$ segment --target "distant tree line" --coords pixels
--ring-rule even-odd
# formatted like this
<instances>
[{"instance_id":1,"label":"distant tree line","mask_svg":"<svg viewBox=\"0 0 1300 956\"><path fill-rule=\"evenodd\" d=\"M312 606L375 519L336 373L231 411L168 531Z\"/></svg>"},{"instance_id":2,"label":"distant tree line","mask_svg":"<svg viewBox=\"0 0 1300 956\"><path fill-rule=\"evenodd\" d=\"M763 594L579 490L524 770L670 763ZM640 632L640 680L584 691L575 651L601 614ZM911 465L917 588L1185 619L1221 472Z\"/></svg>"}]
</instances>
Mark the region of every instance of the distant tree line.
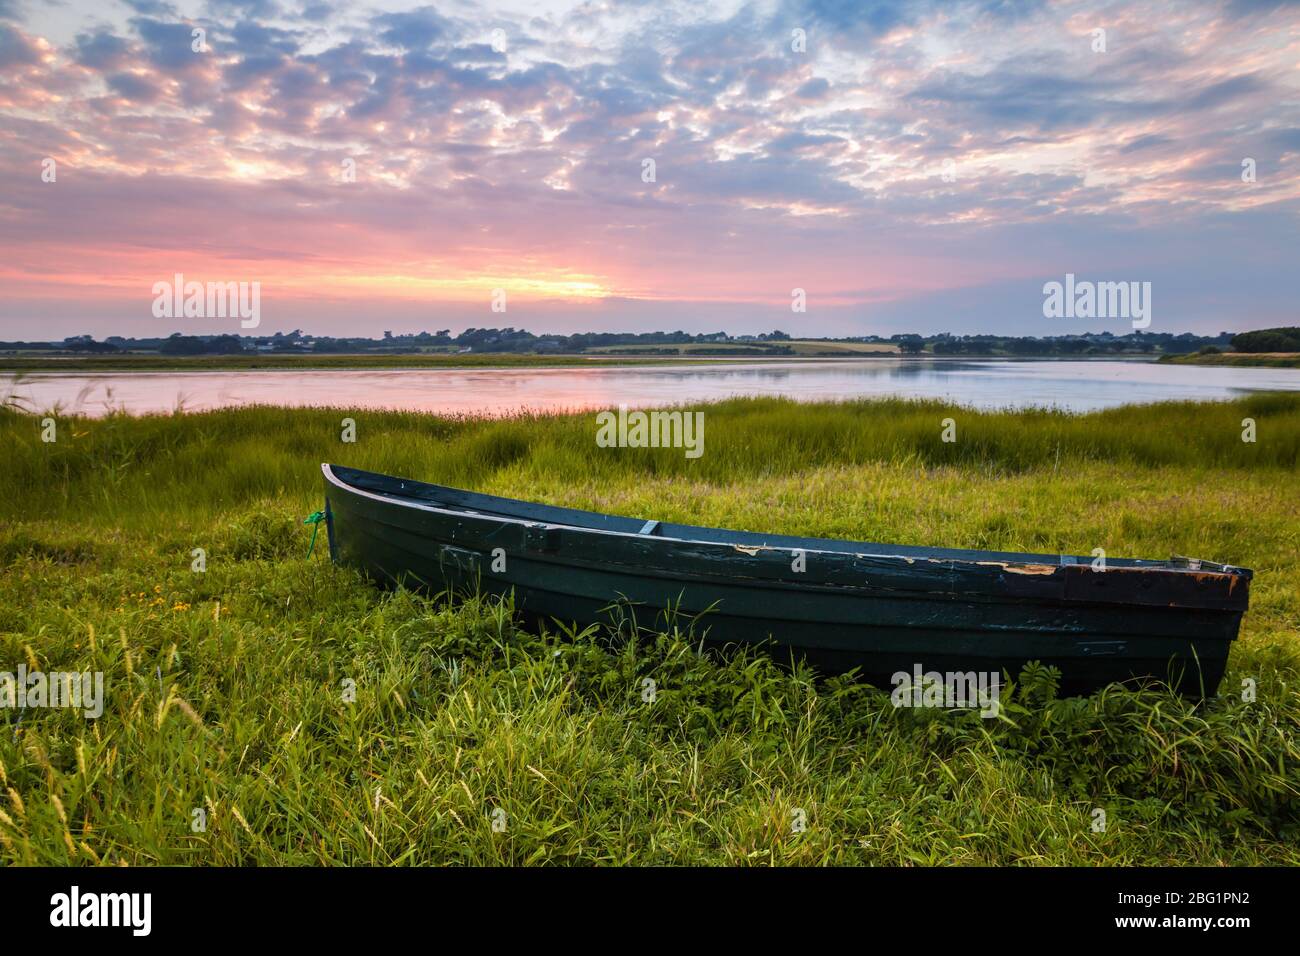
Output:
<instances>
[{"instance_id":1,"label":"distant tree line","mask_svg":"<svg viewBox=\"0 0 1300 956\"><path fill-rule=\"evenodd\" d=\"M731 335L725 332L689 333L683 331L627 332L591 332L535 335L525 329L507 328L469 328L453 336L449 330L403 334L384 332L382 338L315 336L298 329L261 336L173 334L154 338L126 338L111 335L101 343L89 335L70 336L59 342L0 342L0 350L66 353L156 352L174 356L221 355L252 353L413 353L434 351L488 353L577 354L619 346L621 354L657 355L674 354L679 346L690 345L696 355L795 354L789 334L780 330L754 335ZM1279 328L1250 332L1209 335L1140 332L1118 335L1108 332L1039 337L992 335L916 334L870 335L812 340L830 343L893 343L904 354L927 353L944 356L1077 356L1123 354L1181 354L1231 348L1246 352L1300 351L1300 328Z\"/></svg>"},{"instance_id":2,"label":"distant tree line","mask_svg":"<svg viewBox=\"0 0 1300 956\"><path fill-rule=\"evenodd\" d=\"M163 341L159 349L161 354L182 356L210 354L222 355L239 354L245 351L243 344L238 336L230 334L209 337L199 336L187 336L176 333Z\"/></svg>"},{"instance_id":3,"label":"distant tree line","mask_svg":"<svg viewBox=\"0 0 1300 956\"><path fill-rule=\"evenodd\" d=\"M265 336L209 335L185 335L178 332L166 337L126 338L114 335L99 343L87 335L70 337L60 342L0 342L0 349L30 351L99 352L147 351L182 356L270 351L280 353L304 352L331 353L458 351L489 353L579 353L594 349L622 346L669 349L680 345L760 343L775 354L791 352L776 343L789 341L790 335L779 330L754 336L732 336L725 332L689 333L683 331L635 333L577 333L570 335L536 335L520 328L469 328L454 336L449 330L395 335L385 331L382 338L314 336L297 329ZM731 354L744 350L732 348Z\"/></svg>"},{"instance_id":4,"label":"distant tree line","mask_svg":"<svg viewBox=\"0 0 1300 956\"><path fill-rule=\"evenodd\" d=\"M107 342L99 342L89 335L68 336L59 343L44 341L0 341L0 351L56 351L101 354L109 354L119 352L120 348Z\"/></svg>"},{"instance_id":5,"label":"distant tree line","mask_svg":"<svg viewBox=\"0 0 1300 956\"><path fill-rule=\"evenodd\" d=\"M1232 336L1231 345L1236 351L1251 353L1284 352L1300 352L1300 327L1282 327L1241 333Z\"/></svg>"},{"instance_id":6,"label":"distant tree line","mask_svg":"<svg viewBox=\"0 0 1300 956\"><path fill-rule=\"evenodd\" d=\"M1049 337L981 335L956 336L945 334L925 338L921 348L917 348L915 341L900 345L901 351L919 351L926 348L937 355L1080 356L1132 353L1151 354L1182 354L1194 352L1206 347L1227 347L1232 333L1223 332L1213 336L1165 333L1136 332L1119 336L1104 332ZM920 336L902 337L916 341Z\"/></svg>"}]
</instances>

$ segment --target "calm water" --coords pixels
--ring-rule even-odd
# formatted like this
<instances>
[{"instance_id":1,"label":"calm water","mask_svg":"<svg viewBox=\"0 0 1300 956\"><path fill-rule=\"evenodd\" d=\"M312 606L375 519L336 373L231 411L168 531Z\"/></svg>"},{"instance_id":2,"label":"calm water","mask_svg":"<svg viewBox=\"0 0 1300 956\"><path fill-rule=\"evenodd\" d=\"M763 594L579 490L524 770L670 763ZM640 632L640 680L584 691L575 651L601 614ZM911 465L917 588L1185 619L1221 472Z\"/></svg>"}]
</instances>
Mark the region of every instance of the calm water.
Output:
<instances>
[{"instance_id":1,"label":"calm water","mask_svg":"<svg viewBox=\"0 0 1300 956\"><path fill-rule=\"evenodd\" d=\"M1161 365L1143 361L1046 361L869 359L775 363L723 363L705 366L655 366L534 369L330 370L99 373L42 373L23 376L15 385L12 374L0 376L0 393L12 393L40 411L55 406L93 416L118 407L133 413L172 411L181 403L187 411L258 403L293 406L332 405L494 415L521 409L548 411L689 403L746 395L784 396L803 401L878 396L941 398L980 408L1051 406L1080 411L1174 399L1223 400L1257 390L1300 390L1300 369L1226 368Z\"/></svg>"}]
</instances>

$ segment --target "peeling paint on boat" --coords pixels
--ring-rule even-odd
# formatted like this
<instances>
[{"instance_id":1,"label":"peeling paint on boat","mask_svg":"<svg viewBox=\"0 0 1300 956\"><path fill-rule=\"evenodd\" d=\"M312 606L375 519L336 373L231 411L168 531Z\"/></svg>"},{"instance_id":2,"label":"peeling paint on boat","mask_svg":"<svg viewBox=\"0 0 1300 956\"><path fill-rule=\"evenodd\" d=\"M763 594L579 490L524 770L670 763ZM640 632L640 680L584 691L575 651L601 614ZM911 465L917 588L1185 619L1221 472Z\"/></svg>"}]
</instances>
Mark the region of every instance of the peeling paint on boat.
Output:
<instances>
[{"instance_id":1,"label":"peeling paint on boat","mask_svg":"<svg viewBox=\"0 0 1300 956\"><path fill-rule=\"evenodd\" d=\"M1028 575L1053 575L1061 566L1054 565L1032 564L1023 564L1019 565L1001 562L974 562L981 566L988 566L999 567L1010 573Z\"/></svg>"}]
</instances>

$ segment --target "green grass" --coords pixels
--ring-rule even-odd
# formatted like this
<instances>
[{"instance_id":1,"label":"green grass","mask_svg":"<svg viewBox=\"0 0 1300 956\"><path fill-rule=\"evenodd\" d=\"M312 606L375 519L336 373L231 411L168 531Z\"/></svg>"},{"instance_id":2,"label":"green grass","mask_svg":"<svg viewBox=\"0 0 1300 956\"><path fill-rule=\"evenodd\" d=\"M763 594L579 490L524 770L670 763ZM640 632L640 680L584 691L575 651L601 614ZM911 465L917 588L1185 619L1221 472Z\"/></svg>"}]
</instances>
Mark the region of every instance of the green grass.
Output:
<instances>
[{"instance_id":1,"label":"green grass","mask_svg":"<svg viewBox=\"0 0 1300 956\"><path fill-rule=\"evenodd\" d=\"M1214 366L1300 368L1300 355L1293 353L1237 353L1225 352L1221 353L1201 354L1196 353L1162 356L1159 360L1163 363Z\"/></svg>"},{"instance_id":2,"label":"green grass","mask_svg":"<svg viewBox=\"0 0 1300 956\"><path fill-rule=\"evenodd\" d=\"M789 345L797 355L816 356L841 355L847 357L860 357L864 355L876 356L883 355L899 355L901 349L894 343L875 343L841 342L810 340L792 340L781 344Z\"/></svg>"},{"instance_id":3,"label":"green grass","mask_svg":"<svg viewBox=\"0 0 1300 956\"><path fill-rule=\"evenodd\" d=\"M97 722L65 710L5 712L0 732L0 862L33 864L272 863L1195 864L1300 863L1300 479L1300 397L1259 395L1235 403L1136 407L1080 416L1046 412L988 413L897 400L816 406L757 399L706 406L705 456L687 461L680 451L596 449L593 415L478 421L370 411L251 408L189 415L58 419L58 441L42 443L40 418L0 411L0 667L104 671L107 709ZM873 687L781 670L761 654L703 658L683 635L531 634L514 625L509 608L468 598L450 606L407 593L382 593L307 548L301 517L320 506L319 461L325 460L578 507L757 530L962 547L1146 557L1191 554L1255 568L1252 604L1218 699L1195 704L1154 688L1056 700L1049 677L1027 671L994 722L967 713L897 710ZM342 417L357 420L357 444L339 442ZM944 417L957 420L958 442L938 441ZM194 547L207 549L207 573L190 571ZM1257 442L1240 441L1245 417L1256 419ZM1243 677L1257 681L1257 700L1240 700ZM640 699L645 677L659 686L653 705ZM1107 811L1106 831L1092 831L1094 808ZM206 831L191 830L195 809L206 810ZM355 681L356 702L343 701L342 681ZM505 831L493 831L493 810L505 811Z\"/></svg>"}]
</instances>

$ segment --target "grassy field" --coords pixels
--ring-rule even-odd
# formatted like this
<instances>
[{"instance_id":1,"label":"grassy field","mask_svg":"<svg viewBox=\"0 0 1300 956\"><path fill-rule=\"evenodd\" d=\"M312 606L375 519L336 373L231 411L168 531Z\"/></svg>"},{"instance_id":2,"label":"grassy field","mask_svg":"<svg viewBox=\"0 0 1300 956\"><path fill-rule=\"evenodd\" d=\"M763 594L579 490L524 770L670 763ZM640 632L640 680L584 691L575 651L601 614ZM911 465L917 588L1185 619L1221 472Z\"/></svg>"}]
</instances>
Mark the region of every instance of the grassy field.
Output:
<instances>
[{"instance_id":1,"label":"grassy field","mask_svg":"<svg viewBox=\"0 0 1300 956\"><path fill-rule=\"evenodd\" d=\"M759 358L768 357L777 358L783 356L773 355L765 348L757 344L734 342L736 343L695 343L644 345L632 344L615 345L591 348L586 354L597 356L617 357L650 356L693 356L715 358L720 357L743 358L754 357Z\"/></svg>"},{"instance_id":2,"label":"grassy field","mask_svg":"<svg viewBox=\"0 0 1300 956\"><path fill-rule=\"evenodd\" d=\"M1216 366L1300 368L1300 353L1226 353L1203 354L1194 353L1183 355L1170 355L1161 357L1160 361L1172 364L1182 364Z\"/></svg>"},{"instance_id":3,"label":"grassy field","mask_svg":"<svg viewBox=\"0 0 1300 956\"><path fill-rule=\"evenodd\" d=\"M0 667L104 672L108 701L98 721L67 710L0 711L0 862L31 864L600 863L855 864L1300 864L1300 397L1259 395L1235 403L1136 407L1080 416L1046 412L988 413L897 400L820 406L754 399L707 406L705 456L687 461L679 450L596 449L593 415L477 422L398 413L260 408L139 418L58 419L56 442L42 442L40 417L0 411ZM759 653L711 660L674 634L627 639L519 631L506 607L468 599L449 605L375 589L308 548L302 517L321 506L318 462L325 460L572 506L747 529L948 546L1139 557L1191 554L1255 568L1252 604L1218 699L1193 704L1152 687L1057 700L1048 679L1030 674L1003 698L1003 720L982 720L971 712L895 709L881 690L779 669ZM342 417L357 420L357 443L340 443ZM944 417L957 420L957 443L938 440ZM640 699L645 676L660 688L653 705ZM1257 442L1240 440L1245 417L1256 420ZM193 548L206 549L206 571L192 571ZM1256 681L1256 700L1241 700L1242 679Z\"/></svg>"},{"instance_id":4,"label":"grassy field","mask_svg":"<svg viewBox=\"0 0 1300 956\"><path fill-rule=\"evenodd\" d=\"M794 357L831 357L856 358L880 355L896 355L900 353L899 346L891 343L867 343L806 340L790 340L771 344L791 348ZM590 354L616 355L654 349L675 350L676 354L686 356L722 349L735 353L750 352L756 357L768 357L776 359L793 357L788 355L769 355L760 343L729 342L725 343L693 343L678 345L646 346L640 345L618 345L590 350Z\"/></svg>"},{"instance_id":5,"label":"grassy field","mask_svg":"<svg viewBox=\"0 0 1300 956\"><path fill-rule=\"evenodd\" d=\"M827 356L860 357L865 355L900 354L900 349L896 344L888 343L833 342L810 340L793 340L785 344L790 345L798 356Z\"/></svg>"}]
</instances>

